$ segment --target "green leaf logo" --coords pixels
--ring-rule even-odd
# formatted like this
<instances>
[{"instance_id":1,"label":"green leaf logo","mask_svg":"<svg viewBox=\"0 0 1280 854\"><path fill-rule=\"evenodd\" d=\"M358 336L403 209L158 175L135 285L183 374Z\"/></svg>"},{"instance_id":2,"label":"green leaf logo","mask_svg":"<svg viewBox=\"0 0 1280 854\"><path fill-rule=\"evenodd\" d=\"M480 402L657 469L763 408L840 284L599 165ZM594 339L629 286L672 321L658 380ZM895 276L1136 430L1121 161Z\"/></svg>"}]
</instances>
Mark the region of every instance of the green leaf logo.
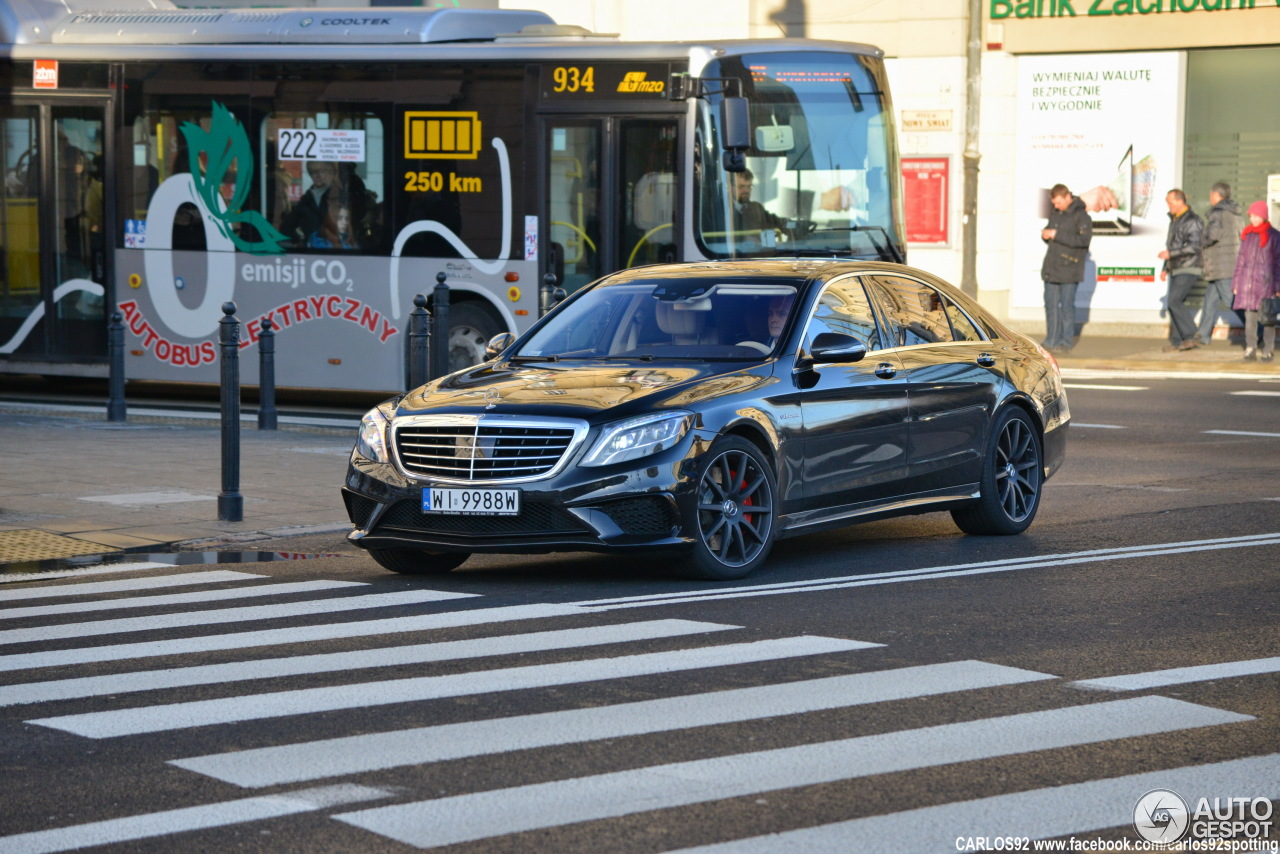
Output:
<instances>
[{"instance_id":1,"label":"green leaf logo","mask_svg":"<svg viewBox=\"0 0 1280 854\"><path fill-rule=\"evenodd\" d=\"M243 210L242 206L252 185L253 162L250 144L242 124L221 104L215 101L212 105L210 129L206 132L196 123L184 122L180 129L187 143L190 162L190 170L196 190L206 209L215 219L219 229L239 250L255 254L283 253L287 237L279 231L258 211ZM223 211L220 204L219 189L234 166L234 190ZM239 223L253 227L263 239L253 243L241 237L235 227ZM205 168L200 165L201 153L205 156Z\"/></svg>"}]
</instances>

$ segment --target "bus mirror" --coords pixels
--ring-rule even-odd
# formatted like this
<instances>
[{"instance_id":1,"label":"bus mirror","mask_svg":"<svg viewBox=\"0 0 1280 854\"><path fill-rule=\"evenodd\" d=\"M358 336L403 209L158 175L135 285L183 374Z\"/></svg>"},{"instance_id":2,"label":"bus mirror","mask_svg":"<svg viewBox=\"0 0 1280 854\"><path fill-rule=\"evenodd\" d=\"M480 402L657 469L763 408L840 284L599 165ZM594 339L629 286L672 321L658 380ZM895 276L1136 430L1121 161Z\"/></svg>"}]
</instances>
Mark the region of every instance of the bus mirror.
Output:
<instances>
[{"instance_id":1,"label":"bus mirror","mask_svg":"<svg viewBox=\"0 0 1280 854\"><path fill-rule=\"evenodd\" d=\"M682 101L694 96L693 82L696 80L687 72L680 72L670 74L667 89L667 100Z\"/></svg>"},{"instance_id":2,"label":"bus mirror","mask_svg":"<svg viewBox=\"0 0 1280 854\"><path fill-rule=\"evenodd\" d=\"M745 150L751 146L751 142L748 99L740 97L726 97L721 100L720 111L723 147L728 150Z\"/></svg>"}]
</instances>

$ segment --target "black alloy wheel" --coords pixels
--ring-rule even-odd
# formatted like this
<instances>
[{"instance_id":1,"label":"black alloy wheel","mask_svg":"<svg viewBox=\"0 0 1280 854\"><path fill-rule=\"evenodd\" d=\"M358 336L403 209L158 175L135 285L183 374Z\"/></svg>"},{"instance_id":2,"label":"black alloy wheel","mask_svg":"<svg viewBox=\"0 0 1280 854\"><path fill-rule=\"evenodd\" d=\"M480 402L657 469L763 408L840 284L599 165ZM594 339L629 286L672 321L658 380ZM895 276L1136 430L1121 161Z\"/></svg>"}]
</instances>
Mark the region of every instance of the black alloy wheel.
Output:
<instances>
[{"instance_id":1,"label":"black alloy wheel","mask_svg":"<svg viewBox=\"0 0 1280 854\"><path fill-rule=\"evenodd\" d=\"M470 557L470 553L433 553L410 549L389 548L391 549L369 549L369 555L382 567L397 573L415 575L447 573L459 566Z\"/></svg>"},{"instance_id":2,"label":"black alloy wheel","mask_svg":"<svg viewBox=\"0 0 1280 854\"><path fill-rule=\"evenodd\" d=\"M734 435L716 440L699 467L696 492L697 501L693 553L685 565L692 577L713 580L731 580L747 576L765 561L774 541L776 513L776 479L770 465L760 450L750 442Z\"/></svg>"},{"instance_id":3,"label":"black alloy wheel","mask_svg":"<svg viewBox=\"0 0 1280 854\"><path fill-rule=\"evenodd\" d=\"M1043 482L1043 463L1040 436L1030 416L1020 408L1012 407L999 414L993 429L982 473L981 496L976 503L952 510L953 520L965 533L983 535L1008 535L1020 533L1030 527L1039 507Z\"/></svg>"}]
</instances>

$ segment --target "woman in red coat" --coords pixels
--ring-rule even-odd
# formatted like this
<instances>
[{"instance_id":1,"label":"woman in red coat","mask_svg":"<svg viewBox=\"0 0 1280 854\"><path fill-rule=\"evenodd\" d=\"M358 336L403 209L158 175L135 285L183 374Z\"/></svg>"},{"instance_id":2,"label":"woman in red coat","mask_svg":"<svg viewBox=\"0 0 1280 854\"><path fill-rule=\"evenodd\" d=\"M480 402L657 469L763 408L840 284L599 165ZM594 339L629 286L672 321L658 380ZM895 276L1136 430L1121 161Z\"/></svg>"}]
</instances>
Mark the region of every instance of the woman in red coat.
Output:
<instances>
[{"instance_id":1,"label":"woman in red coat","mask_svg":"<svg viewBox=\"0 0 1280 854\"><path fill-rule=\"evenodd\" d=\"M1273 360L1276 331L1274 322L1264 323L1262 352L1259 357L1255 349L1262 300L1267 297L1280 296L1280 232L1269 223L1268 204L1263 201L1255 201L1248 209L1250 225L1243 230L1240 249L1232 281L1234 297L1234 308L1245 312L1244 331L1245 349L1244 360L1251 361L1259 358L1263 361Z\"/></svg>"}]
</instances>

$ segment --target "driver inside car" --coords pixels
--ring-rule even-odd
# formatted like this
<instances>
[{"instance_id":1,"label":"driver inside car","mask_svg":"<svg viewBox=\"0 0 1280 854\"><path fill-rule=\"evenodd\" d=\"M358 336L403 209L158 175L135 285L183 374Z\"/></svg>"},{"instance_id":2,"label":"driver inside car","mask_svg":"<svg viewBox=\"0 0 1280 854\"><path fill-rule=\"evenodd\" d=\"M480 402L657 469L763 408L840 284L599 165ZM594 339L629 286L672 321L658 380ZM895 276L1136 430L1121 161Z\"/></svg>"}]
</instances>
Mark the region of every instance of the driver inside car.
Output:
<instances>
[{"instance_id":1,"label":"driver inside car","mask_svg":"<svg viewBox=\"0 0 1280 854\"><path fill-rule=\"evenodd\" d=\"M765 330L767 334L762 341L746 340L738 342L736 346L753 348L765 353L771 352L776 344L784 329L794 298L793 294L775 296L769 300L765 325ZM752 328L758 328L761 324L755 323Z\"/></svg>"}]
</instances>

